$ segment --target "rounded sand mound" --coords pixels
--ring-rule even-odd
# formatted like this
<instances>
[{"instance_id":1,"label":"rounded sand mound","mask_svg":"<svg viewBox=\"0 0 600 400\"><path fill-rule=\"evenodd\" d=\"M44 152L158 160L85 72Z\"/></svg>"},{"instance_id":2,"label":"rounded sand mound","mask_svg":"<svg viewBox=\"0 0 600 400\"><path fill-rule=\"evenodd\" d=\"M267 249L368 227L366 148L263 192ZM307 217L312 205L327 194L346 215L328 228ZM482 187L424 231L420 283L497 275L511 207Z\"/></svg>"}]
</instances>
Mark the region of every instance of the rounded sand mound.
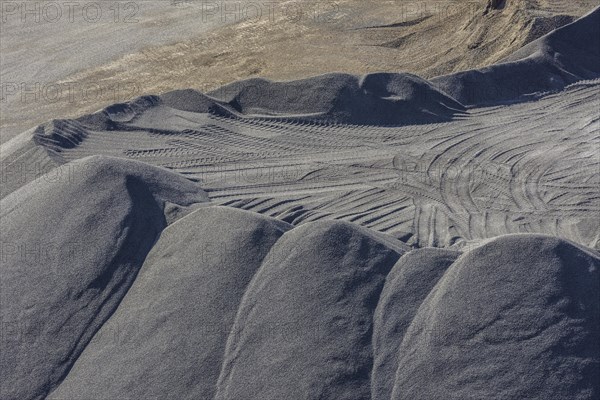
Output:
<instances>
[{"instance_id":1,"label":"rounded sand mound","mask_svg":"<svg viewBox=\"0 0 600 400\"><path fill-rule=\"evenodd\" d=\"M224 362L215 399L281 399L326 398L330 399L369 398L369 375L371 368L371 338L372 314L387 274L400 255L362 228L347 223L329 221L306 224L283 235L273 248L254 278L243 299L227 345Z\"/></svg>"},{"instance_id":2,"label":"rounded sand mound","mask_svg":"<svg viewBox=\"0 0 600 400\"><path fill-rule=\"evenodd\" d=\"M137 162L105 157L95 156L82 159L66 165L32 182L1 200L1 230L2 258L0 273L2 280L1 318L5 326L12 326L11 330L2 335L0 346L0 397L4 399L42 399L63 379L85 346L116 308L134 280L138 271L161 231L168 224L163 211L167 202L183 206L207 200L206 194L196 185L169 171Z\"/></svg>"},{"instance_id":3,"label":"rounded sand mound","mask_svg":"<svg viewBox=\"0 0 600 400\"><path fill-rule=\"evenodd\" d=\"M19 323L21 336L2 336L2 398L130 398L301 399L425 398L444 399L484 398L557 400L567 398L591 400L597 398L600 360L599 280L600 256L596 252L561 239L539 235L507 235L458 251L428 248L405 253L405 246L391 237L342 221L316 221L294 228L283 222L245 211L207 205L173 223L156 239L166 224L161 202L180 185L173 176L163 192L155 188L164 171L139 171L139 163L87 158L82 163L99 162L94 174L81 183L39 188L30 183L7 198L21 197L26 208L9 208L3 216L9 222L1 240L12 238L22 243L43 243L48 237L59 238L57 259L23 260L21 250L2 255L9 261L1 266L4 281L2 319ZM67 251L74 242L81 253L70 263ZM174 195L168 200L183 203L198 200ZM73 190L88 194L74 197ZM22 226L37 226L23 232Z\"/></svg>"},{"instance_id":4,"label":"rounded sand mound","mask_svg":"<svg viewBox=\"0 0 600 400\"><path fill-rule=\"evenodd\" d=\"M406 332L419 308L432 289L450 266L458 257L460 253L453 250L433 248L424 248L412 251L401 258L394 266L388 275L374 314L373 349L373 367L371 379L371 399L376 400L389 400L394 384L394 379L398 366L398 349Z\"/></svg>"},{"instance_id":5,"label":"rounded sand mound","mask_svg":"<svg viewBox=\"0 0 600 400\"><path fill-rule=\"evenodd\" d=\"M145 261L135 282L110 320L104 325L79 358L67 378L51 398L61 399L80 398L120 398L126 393L128 398L149 399L213 399L227 339L235 318L244 291L271 247L284 232L292 227L287 224L258 214L223 207L204 207L166 228ZM131 382L145 382L132 387Z\"/></svg>"},{"instance_id":6,"label":"rounded sand mound","mask_svg":"<svg viewBox=\"0 0 600 400\"><path fill-rule=\"evenodd\" d=\"M419 308L398 349L398 365L391 399L409 398L438 400L447 399L456 400L468 398L504 399L596 399L600 394L600 315L598 296L600 292L600 259L596 253L560 239L542 235L513 235L496 238L463 255L451 266Z\"/></svg>"},{"instance_id":7,"label":"rounded sand mound","mask_svg":"<svg viewBox=\"0 0 600 400\"><path fill-rule=\"evenodd\" d=\"M384 73L366 75L361 77L349 74L333 73L300 80L285 82L275 82L264 79L253 79L232 83L208 94L218 99L239 113L246 115L302 119L361 125L394 125L439 122L451 120L454 115L463 112L465 107L437 89L428 82L412 74Z\"/></svg>"}]
</instances>

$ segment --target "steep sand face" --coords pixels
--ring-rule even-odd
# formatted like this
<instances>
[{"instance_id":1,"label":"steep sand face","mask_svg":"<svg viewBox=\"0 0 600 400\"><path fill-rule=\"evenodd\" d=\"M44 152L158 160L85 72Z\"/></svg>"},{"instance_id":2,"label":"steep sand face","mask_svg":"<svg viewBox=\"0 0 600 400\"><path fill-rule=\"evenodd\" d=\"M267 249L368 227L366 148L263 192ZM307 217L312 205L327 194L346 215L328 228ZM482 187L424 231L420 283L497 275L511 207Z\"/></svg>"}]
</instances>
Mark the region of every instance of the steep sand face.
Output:
<instances>
[{"instance_id":1,"label":"steep sand face","mask_svg":"<svg viewBox=\"0 0 600 400\"><path fill-rule=\"evenodd\" d=\"M431 79L438 87L465 105L491 105L503 102L510 102L519 97L544 92L561 90L567 85L578 81L597 78L600 74L600 8L597 8L575 22L564 26L528 44L506 58L500 63L483 69L464 71Z\"/></svg>"},{"instance_id":2,"label":"steep sand face","mask_svg":"<svg viewBox=\"0 0 600 400\"><path fill-rule=\"evenodd\" d=\"M416 249L402 257L394 266L387 277L373 319L373 368L371 376L371 398L375 400L389 399L393 390L396 372L400 367L398 363L399 354L398 350L407 331L421 305L432 289L461 253L453 250L432 248Z\"/></svg>"},{"instance_id":3,"label":"steep sand face","mask_svg":"<svg viewBox=\"0 0 600 400\"><path fill-rule=\"evenodd\" d=\"M167 222L164 213L165 202L184 206L205 201L207 196L199 187L171 172L134 161L94 156L70 164L72 174L57 181L53 175L46 175L4 198L0 204L2 225L1 302L1 318L4 326L13 328L3 333L0 344L0 394L5 399L42 399L62 381L74 362L96 332L114 311L134 280L147 254Z\"/></svg>"},{"instance_id":4,"label":"steep sand face","mask_svg":"<svg viewBox=\"0 0 600 400\"><path fill-rule=\"evenodd\" d=\"M372 327L372 314L388 271L402 253L390 247L367 231L351 224L334 221L309 223L284 234L274 247L254 278L243 299L229 339L215 399L246 399L317 398L356 399L369 397L369 374L372 362L370 339Z\"/></svg>"},{"instance_id":5,"label":"steep sand face","mask_svg":"<svg viewBox=\"0 0 600 400\"><path fill-rule=\"evenodd\" d=\"M594 399L600 395L600 386L596 378L600 372L599 343L600 322L598 297L600 282L598 254L557 238L527 235L515 235L497 238L462 256L450 267L420 307L398 349L398 368L391 398L465 399L472 398Z\"/></svg>"},{"instance_id":6,"label":"steep sand face","mask_svg":"<svg viewBox=\"0 0 600 400\"><path fill-rule=\"evenodd\" d=\"M82 296L60 301L59 311L64 314L84 299L106 296L115 311L86 314L95 310L93 300L83 310L69 315L69 326L76 328L92 318L93 338L82 343L68 365L47 366L50 354L63 347L36 336L36 346L18 350L20 363L35 362L38 379L63 372L42 386L25 385L15 371L16 362L4 353L3 397L36 399L47 398L132 398L143 395L146 399L176 398L255 399L333 399L402 398L462 399L472 397L515 399L596 399L600 389L596 379L600 366L599 331L600 253L568 241L544 235L506 235L457 251L429 248L406 252L400 241L350 223L335 221L311 222L297 228L251 212L206 205L166 228L144 262L131 265L126 294L112 286L121 273L113 272L111 279L97 278ZM40 295L35 310L63 291L75 291L87 281L78 269L78 280L61 279L50 287L19 278L28 295L12 296L32 305L32 289ZM64 347L79 332L61 327L53 336ZM81 245L88 249L99 241L83 235ZM86 223L74 221L71 227L81 229ZM40 318L38 324L48 327L52 322Z\"/></svg>"},{"instance_id":7,"label":"steep sand face","mask_svg":"<svg viewBox=\"0 0 600 400\"><path fill-rule=\"evenodd\" d=\"M228 336L234 322L238 308L247 286L273 245L291 225L250 212L223 207L206 207L196 211L165 229L145 261L136 280L115 313L97 334L78 359L66 380L50 397L56 399L85 398L118 398L124 396L148 399L187 398L206 399L213 398ZM142 385L132 385L132 382L146 382Z\"/></svg>"},{"instance_id":8,"label":"steep sand face","mask_svg":"<svg viewBox=\"0 0 600 400\"><path fill-rule=\"evenodd\" d=\"M235 113L252 116L268 116L344 124L377 125L403 125L450 121L454 115L464 112L464 106L436 88L429 82L415 75L394 73L379 73L360 76L337 73L332 73L301 80L288 82L274 82L262 79L251 79L230 84L209 93L212 96L221 101L223 106Z\"/></svg>"}]
</instances>

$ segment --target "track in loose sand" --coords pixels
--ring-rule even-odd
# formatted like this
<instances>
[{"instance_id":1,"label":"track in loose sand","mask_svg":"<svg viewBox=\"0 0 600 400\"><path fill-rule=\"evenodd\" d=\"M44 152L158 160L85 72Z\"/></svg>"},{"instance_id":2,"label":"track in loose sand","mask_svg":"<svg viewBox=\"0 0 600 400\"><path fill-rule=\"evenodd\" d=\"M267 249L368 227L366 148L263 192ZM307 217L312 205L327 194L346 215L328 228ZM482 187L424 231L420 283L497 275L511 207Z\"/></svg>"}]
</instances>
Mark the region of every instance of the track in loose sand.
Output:
<instances>
[{"instance_id":1,"label":"track in loose sand","mask_svg":"<svg viewBox=\"0 0 600 400\"><path fill-rule=\"evenodd\" d=\"M600 8L526 45L500 63L425 80L409 73L327 74L295 81L276 82L258 78L235 82L206 94L191 89L140 97L76 119L56 119L15 137L2 146L0 200L0 399L37 400L62 399L365 400L475 400L596 400L600 398L600 231L600 13Z\"/></svg>"},{"instance_id":2,"label":"track in loose sand","mask_svg":"<svg viewBox=\"0 0 600 400\"><path fill-rule=\"evenodd\" d=\"M551 32L517 50L501 63L426 80L408 73L375 73L360 76L342 73L332 73L295 81L277 82L258 78L235 82L206 94L190 89L137 98L76 119L56 119L3 145L2 162L5 172L2 197L35 179L36 170L44 171L90 155L104 155L141 161L147 164L168 168L197 182L215 203L257 212L297 225L321 219L347 220L395 236L412 245L440 247L512 233L544 233L566 238L590 247L599 247L600 195L598 190L600 162L600 66L600 7L580 19Z\"/></svg>"},{"instance_id":3,"label":"track in loose sand","mask_svg":"<svg viewBox=\"0 0 600 400\"><path fill-rule=\"evenodd\" d=\"M96 154L128 158L171 169L197 181L216 203L258 212L296 224L327 218L351 221L380 231L394 234L421 246L448 246L461 239L468 240L487 238L507 233L542 232L564 237L593 247L598 243L595 235L600 209L600 196L598 192L599 148L599 121L596 112L600 106L600 81L587 81L571 86L561 93L549 94L538 100L511 105L471 109L452 122L398 127L382 127L283 121L227 117L178 110L165 105L157 98L146 99L146 108L131 122L121 123L116 130L94 131L77 121L58 121L45 128L58 136L82 138L79 144L43 143L61 163Z\"/></svg>"}]
</instances>

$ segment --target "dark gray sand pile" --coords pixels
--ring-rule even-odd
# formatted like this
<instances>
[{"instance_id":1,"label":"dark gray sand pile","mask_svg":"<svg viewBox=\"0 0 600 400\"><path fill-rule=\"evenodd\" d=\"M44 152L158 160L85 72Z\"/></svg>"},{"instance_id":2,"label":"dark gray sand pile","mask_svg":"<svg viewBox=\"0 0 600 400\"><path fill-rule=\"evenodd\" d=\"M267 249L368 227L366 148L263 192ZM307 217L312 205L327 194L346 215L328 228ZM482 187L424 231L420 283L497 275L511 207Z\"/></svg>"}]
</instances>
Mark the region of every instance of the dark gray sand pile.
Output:
<instances>
[{"instance_id":1,"label":"dark gray sand pile","mask_svg":"<svg viewBox=\"0 0 600 400\"><path fill-rule=\"evenodd\" d=\"M68 377L51 397L56 399L95 398L119 398L125 394L130 398L147 399L208 399L213 397L223 358L227 339L246 288L269 250L284 232L291 228L288 224L254 213L222 207L207 207L196 211L166 229L146 259L135 282L112 317L101 329L78 359ZM145 382L138 386L131 382Z\"/></svg>"},{"instance_id":2,"label":"dark gray sand pile","mask_svg":"<svg viewBox=\"0 0 600 400\"><path fill-rule=\"evenodd\" d=\"M387 273L402 253L396 248L391 248L361 228L344 222L324 221L304 225L285 234L275 245L248 288L240 305L237 318L230 334L215 399L259 399L327 398L336 399L369 398L369 378L372 362L371 339L373 313Z\"/></svg>"},{"instance_id":3,"label":"dark gray sand pile","mask_svg":"<svg viewBox=\"0 0 600 400\"><path fill-rule=\"evenodd\" d=\"M378 125L396 125L447 121L465 109L461 104L435 88L426 80L410 74L385 73L371 74L360 77L347 74L336 73L319 76L297 81L283 82L273 82L263 79L254 79L233 83L213 91L208 95L215 97L237 112L246 115L275 116L342 123Z\"/></svg>"},{"instance_id":4,"label":"dark gray sand pile","mask_svg":"<svg viewBox=\"0 0 600 400\"><path fill-rule=\"evenodd\" d=\"M145 200L156 206L155 226L124 228L123 247L98 248L102 252L128 253L96 260L102 271L70 267L64 260L55 273L40 282L41 270L22 264L11 274L3 273L12 288L10 315L3 298L3 316L32 322L25 335L35 335L26 348L3 339L3 372L3 398L50 398L55 399L96 398L334 399L397 398L460 399L469 398L596 399L600 389L596 379L600 365L600 325L598 305L600 254L565 240L542 235L507 235L459 250L427 248L406 252L402 242L347 222L326 221L308 223L294 229L288 224L250 212L207 204L166 227L150 251L152 241L165 225L161 207L154 200L155 189ZM77 218L67 225L81 243L100 244L104 230ZM111 185L112 202L119 211L119 200L128 197ZM32 188L40 198L51 200L52 190L44 187ZM108 169L123 162L106 158L99 171ZM28 196L29 185L12 195ZM96 233L91 239L86 227ZM102 179L93 180L102 187Z\"/></svg>"},{"instance_id":5,"label":"dark gray sand pile","mask_svg":"<svg viewBox=\"0 0 600 400\"><path fill-rule=\"evenodd\" d=\"M600 312L598 298L600 283L598 254L569 242L551 237L524 235L498 237L461 256L447 271L422 303L403 337L398 352L398 364L391 398L446 399L597 399L600 395L600 337Z\"/></svg>"},{"instance_id":6,"label":"dark gray sand pile","mask_svg":"<svg viewBox=\"0 0 600 400\"><path fill-rule=\"evenodd\" d=\"M394 386L395 376L398 369L399 348L403 338L420 306L435 285L461 253L453 250L433 248L425 248L412 251L400 259L394 266L388 275L373 317L373 368L371 374L371 399L389 399Z\"/></svg>"},{"instance_id":7,"label":"dark gray sand pile","mask_svg":"<svg viewBox=\"0 0 600 400\"><path fill-rule=\"evenodd\" d=\"M599 9L531 43L500 64L426 81L410 74L328 74L298 81L245 80L204 95L192 89L141 97L74 120L56 119L8 142L0 157L2 166L0 300L0 399L280 400L284 399L549 400L600 400L600 173L598 33Z\"/></svg>"},{"instance_id":8,"label":"dark gray sand pile","mask_svg":"<svg viewBox=\"0 0 600 400\"><path fill-rule=\"evenodd\" d=\"M3 322L3 331L0 355L1 399L43 398L60 383L92 337L113 313L135 278L146 256L167 223L164 211L166 202L183 206L204 201L208 198L200 188L176 174L140 162L97 156L77 160L69 165L70 173L60 176L46 175L1 200L2 247L0 315Z\"/></svg>"}]
</instances>

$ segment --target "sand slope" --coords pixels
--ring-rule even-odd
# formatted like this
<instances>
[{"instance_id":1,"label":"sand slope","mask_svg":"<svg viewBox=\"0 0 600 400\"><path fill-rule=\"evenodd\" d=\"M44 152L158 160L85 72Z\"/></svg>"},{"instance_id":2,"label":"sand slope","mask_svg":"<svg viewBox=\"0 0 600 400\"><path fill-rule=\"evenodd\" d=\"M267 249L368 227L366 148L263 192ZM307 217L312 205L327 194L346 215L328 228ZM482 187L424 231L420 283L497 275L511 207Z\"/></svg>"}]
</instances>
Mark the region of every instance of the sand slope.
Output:
<instances>
[{"instance_id":1,"label":"sand slope","mask_svg":"<svg viewBox=\"0 0 600 400\"><path fill-rule=\"evenodd\" d=\"M286 233L276 244L257 273L243 299L227 345L224 362L215 399L256 399L307 398L356 399L369 397L369 374L372 362L370 343L372 316L385 276L401 253L389 248L365 231L347 223L327 221L308 224Z\"/></svg>"},{"instance_id":2,"label":"sand slope","mask_svg":"<svg viewBox=\"0 0 600 400\"><path fill-rule=\"evenodd\" d=\"M183 205L205 201L207 196L196 186L168 171L137 162L96 156L82 159L69 164L72 174L61 181L53 181L53 176L46 175L3 199L1 203L2 237L2 283L0 311L3 323L13 328L1 337L1 397L7 399L41 399L62 380L87 343L115 309L136 277L138 271L160 232L167 225L163 209L166 202Z\"/></svg>"},{"instance_id":3,"label":"sand slope","mask_svg":"<svg viewBox=\"0 0 600 400\"><path fill-rule=\"evenodd\" d=\"M393 388L396 372L400 367L398 360L399 354L398 349L417 311L434 286L461 253L453 250L431 248L413 250L398 261L387 276L373 319L373 346L374 360L371 378L371 399L389 399Z\"/></svg>"},{"instance_id":4,"label":"sand slope","mask_svg":"<svg viewBox=\"0 0 600 400\"><path fill-rule=\"evenodd\" d=\"M130 398L157 399L208 399L213 397L228 335L246 287L273 244L290 226L282 222L249 212L221 207L205 207L194 212L166 229L146 259L135 282L110 320L105 324L78 359L68 377L50 397L55 399L80 398L119 398L125 394Z\"/></svg>"},{"instance_id":5,"label":"sand slope","mask_svg":"<svg viewBox=\"0 0 600 400\"><path fill-rule=\"evenodd\" d=\"M547 94L534 101L516 103L494 108L473 108L454 116L451 122L401 126L348 125L306 121L298 117L243 117L196 92L185 92L192 98L201 98L198 103L188 102L186 107L171 98L148 96L129 103L112 106L99 113L79 119L44 125L35 132L32 139L58 164L97 154L137 160L170 169L198 182L216 203L257 212L297 225L320 219L342 219L395 235L413 246L448 246L462 242L511 233L533 232L557 235L591 247L600 245L597 227L600 208L598 189L599 144L597 111L600 104L598 80L578 82L557 93ZM6 191L19 187L25 181L17 175ZM29 158L20 160L30 171ZM357 109L352 117L360 116L363 110Z\"/></svg>"},{"instance_id":6,"label":"sand slope","mask_svg":"<svg viewBox=\"0 0 600 400\"><path fill-rule=\"evenodd\" d=\"M540 399L594 399L600 397L600 385L597 380L600 371L599 342L600 325L598 295L600 288L599 261L598 254L553 237L523 235L500 237L460 257L447 271L420 307L400 345L396 379L391 398L463 399L468 398L513 399L521 398Z\"/></svg>"},{"instance_id":7,"label":"sand slope","mask_svg":"<svg viewBox=\"0 0 600 400\"><path fill-rule=\"evenodd\" d=\"M506 235L464 247L462 252L429 248L406 252L408 246L392 237L345 221L313 221L294 228L283 222L246 211L211 205L198 185L166 171L137 162L93 156L67 165L85 165L92 171L76 181L52 186L35 181L3 199L4 244L10 238L21 243L43 243L45 237L60 238L58 259L26 260L19 258L23 253L3 254L2 320L25 322L19 331L2 337L3 399L61 398L114 398L317 399L412 398L595 399L600 389L595 379L600 363L598 306L600 253L568 241L544 235ZM197 202L199 208L166 227L164 203L168 201L185 207ZM81 253L69 264L66 252L71 244L80 243Z\"/></svg>"},{"instance_id":8,"label":"sand slope","mask_svg":"<svg viewBox=\"0 0 600 400\"><path fill-rule=\"evenodd\" d=\"M439 122L451 120L452 116L465 110L462 105L435 88L428 82L414 75L385 73L371 74L360 77L338 73L319 76L303 80L287 82L273 82L262 79L253 79L230 84L209 93L239 113L247 115L279 116L285 118L297 118L314 121L321 120L330 122L351 124L392 125Z\"/></svg>"}]
</instances>

